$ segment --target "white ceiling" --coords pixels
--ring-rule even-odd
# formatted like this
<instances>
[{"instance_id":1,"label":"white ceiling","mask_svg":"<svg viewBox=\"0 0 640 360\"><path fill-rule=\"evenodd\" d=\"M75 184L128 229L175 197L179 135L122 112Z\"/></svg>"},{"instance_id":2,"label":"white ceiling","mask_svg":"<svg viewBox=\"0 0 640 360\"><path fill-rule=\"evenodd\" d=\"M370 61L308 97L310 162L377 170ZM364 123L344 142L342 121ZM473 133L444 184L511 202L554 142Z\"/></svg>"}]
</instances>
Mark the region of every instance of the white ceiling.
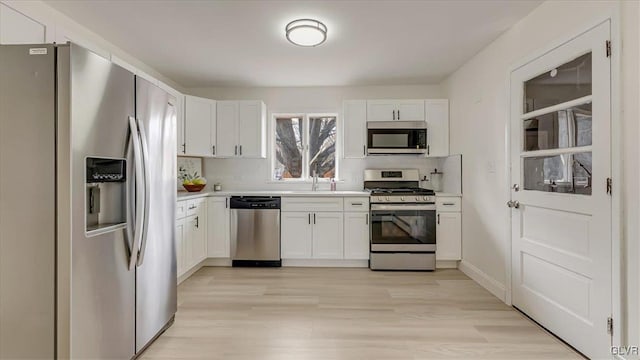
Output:
<instances>
[{"instance_id":1,"label":"white ceiling","mask_svg":"<svg viewBox=\"0 0 640 360\"><path fill-rule=\"evenodd\" d=\"M541 3L539 0L501 1L473 0L443 1L207 1L135 0L131 1L73 0L54 0L47 3L92 30L185 87L230 86L324 86L425 84L439 82ZM287 42L284 33L285 24L296 18L315 18L328 25L328 41L317 48L298 47Z\"/></svg>"}]
</instances>

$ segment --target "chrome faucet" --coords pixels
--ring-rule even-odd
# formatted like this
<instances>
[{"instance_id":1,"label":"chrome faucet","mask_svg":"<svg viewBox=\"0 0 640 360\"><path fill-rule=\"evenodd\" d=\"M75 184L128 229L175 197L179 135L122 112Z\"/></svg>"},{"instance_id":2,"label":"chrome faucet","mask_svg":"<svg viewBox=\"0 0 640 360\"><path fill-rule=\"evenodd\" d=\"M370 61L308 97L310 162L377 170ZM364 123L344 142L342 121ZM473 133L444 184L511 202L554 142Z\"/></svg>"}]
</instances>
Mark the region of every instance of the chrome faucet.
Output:
<instances>
[{"instance_id":1,"label":"chrome faucet","mask_svg":"<svg viewBox=\"0 0 640 360\"><path fill-rule=\"evenodd\" d=\"M318 189L318 175L317 170L314 170L313 172L312 187L312 191L317 191Z\"/></svg>"}]
</instances>

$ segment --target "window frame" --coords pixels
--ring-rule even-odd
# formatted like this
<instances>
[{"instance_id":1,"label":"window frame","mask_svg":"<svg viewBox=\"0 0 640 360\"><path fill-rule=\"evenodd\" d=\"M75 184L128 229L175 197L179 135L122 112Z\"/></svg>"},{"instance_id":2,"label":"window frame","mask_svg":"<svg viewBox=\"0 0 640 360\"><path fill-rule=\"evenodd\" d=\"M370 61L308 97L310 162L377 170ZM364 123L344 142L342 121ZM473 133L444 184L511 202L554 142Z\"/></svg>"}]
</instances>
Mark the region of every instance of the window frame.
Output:
<instances>
[{"instance_id":1,"label":"window frame","mask_svg":"<svg viewBox=\"0 0 640 360\"><path fill-rule=\"evenodd\" d=\"M310 172L309 134L310 130L310 119L318 117L332 117L336 119L335 162L335 181L340 181L340 172L341 136L340 117L338 113L332 112L293 112L289 113L272 113L270 118L269 127L269 162L270 166L268 172L270 182L281 183L309 183L313 181ZM275 170L277 162L276 153L276 122L278 118L288 118L290 117L297 117L302 119L302 145L303 149L302 154L302 174L300 178L289 179L285 178L279 180L275 179ZM330 182L329 178L318 178L318 182Z\"/></svg>"}]
</instances>

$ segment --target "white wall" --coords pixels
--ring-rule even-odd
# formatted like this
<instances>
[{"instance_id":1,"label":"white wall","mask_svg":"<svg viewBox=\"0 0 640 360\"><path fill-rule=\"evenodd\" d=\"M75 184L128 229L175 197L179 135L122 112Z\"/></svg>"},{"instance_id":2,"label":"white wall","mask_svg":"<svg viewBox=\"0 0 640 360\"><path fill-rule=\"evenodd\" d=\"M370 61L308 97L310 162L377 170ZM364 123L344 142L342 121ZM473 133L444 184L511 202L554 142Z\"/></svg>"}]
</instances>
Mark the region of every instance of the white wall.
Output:
<instances>
[{"instance_id":1,"label":"white wall","mask_svg":"<svg viewBox=\"0 0 640 360\"><path fill-rule=\"evenodd\" d=\"M620 100L620 90L624 90L622 127L624 132L624 147L614 140L613 147L620 146L617 152L624 159L625 179L613 179L624 191L613 201L624 201L624 234L634 258L628 260L634 267L629 269L629 276L633 276L633 286L629 287L631 318L627 322L631 345L639 345L638 332L638 270L637 266L638 216L638 106L638 2L632 1L549 1L544 3L465 64L442 83L443 91L450 100L451 114L451 152L463 154L463 261L468 272L503 300L507 286L507 262L510 256L509 211L505 204L508 199L507 163L505 133L508 120L509 98L509 73L512 66L562 40L586 30L600 20L614 16L613 35L622 20L622 41L629 46L623 49L620 39L613 38L614 54L612 65L622 59L622 86L614 90L614 101Z\"/></svg>"},{"instance_id":2,"label":"white wall","mask_svg":"<svg viewBox=\"0 0 640 360\"><path fill-rule=\"evenodd\" d=\"M339 121L342 121L342 101L349 99L403 98L421 99L426 98L442 98L442 91L439 85L409 85L405 86L329 87L284 87L262 88L208 88L186 89L189 94L220 100L240 100L259 99L266 102L270 126L273 113L307 113L314 112L339 114ZM270 182L271 148L270 146L268 159L206 159L204 163L204 173L209 182L220 182L226 189L310 189L310 184L301 184L295 185ZM345 181L338 184L338 190L349 190L362 189L362 177L364 168L387 167L407 167L420 169L422 175L426 175L434 169L442 166L438 160L419 158L413 156L391 157L383 156L364 159L339 159L340 178ZM426 182L422 186L429 186Z\"/></svg>"},{"instance_id":3,"label":"white wall","mask_svg":"<svg viewBox=\"0 0 640 360\"><path fill-rule=\"evenodd\" d=\"M182 86L173 81L146 64L97 34L60 12L41 1L35 0L0 0L1 3L18 12L42 24L46 25L46 33L47 42L63 42L65 37L69 37L75 42L101 55L109 58L114 56L132 65L146 74L156 79L161 81L179 91L183 90Z\"/></svg>"}]
</instances>

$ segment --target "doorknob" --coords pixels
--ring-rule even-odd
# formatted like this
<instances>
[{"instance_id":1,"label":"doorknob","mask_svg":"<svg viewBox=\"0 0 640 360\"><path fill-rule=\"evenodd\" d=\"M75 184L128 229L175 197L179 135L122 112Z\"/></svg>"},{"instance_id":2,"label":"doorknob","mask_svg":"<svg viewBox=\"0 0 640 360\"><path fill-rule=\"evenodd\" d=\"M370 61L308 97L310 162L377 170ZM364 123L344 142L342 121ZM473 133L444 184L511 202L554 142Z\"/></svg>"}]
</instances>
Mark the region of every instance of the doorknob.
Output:
<instances>
[{"instance_id":1,"label":"doorknob","mask_svg":"<svg viewBox=\"0 0 640 360\"><path fill-rule=\"evenodd\" d=\"M512 189L516 192L517 192L521 189L520 188L518 184L514 184L512 187Z\"/></svg>"},{"instance_id":2,"label":"doorknob","mask_svg":"<svg viewBox=\"0 0 640 360\"><path fill-rule=\"evenodd\" d=\"M514 201L513 203L513 207L517 209L519 209L520 206L519 201Z\"/></svg>"},{"instance_id":3,"label":"doorknob","mask_svg":"<svg viewBox=\"0 0 640 360\"><path fill-rule=\"evenodd\" d=\"M514 206L514 202L512 201L508 201L507 204L508 207L511 208Z\"/></svg>"}]
</instances>

